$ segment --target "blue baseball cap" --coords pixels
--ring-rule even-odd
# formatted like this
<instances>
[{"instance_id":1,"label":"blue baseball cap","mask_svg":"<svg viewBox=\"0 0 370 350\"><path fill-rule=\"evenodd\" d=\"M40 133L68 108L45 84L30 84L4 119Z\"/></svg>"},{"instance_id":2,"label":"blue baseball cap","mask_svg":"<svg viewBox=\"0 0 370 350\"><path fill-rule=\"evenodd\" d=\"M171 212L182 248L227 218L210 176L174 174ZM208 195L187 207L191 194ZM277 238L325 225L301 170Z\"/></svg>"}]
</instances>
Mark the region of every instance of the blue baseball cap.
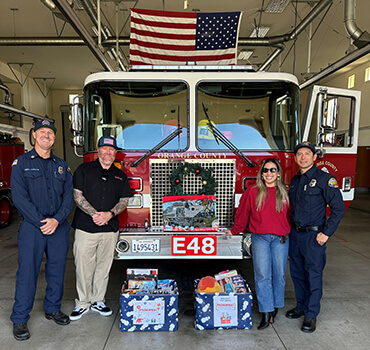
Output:
<instances>
[{"instance_id":1,"label":"blue baseball cap","mask_svg":"<svg viewBox=\"0 0 370 350\"><path fill-rule=\"evenodd\" d=\"M45 127L49 128L54 131L55 134L57 131L57 130L53 122L48 120L40 120L36 122L34 127L33 130L35 131L41 128Z\"/></svg>"},{"instance_id":2,"label":"blue baseball cap","mask_svg":"<svg viewBox=\"0 0 370 350\"><path fill-rule=\"evenodd\" d=\"M313 153L313 154L317 154L316 153L315 145L307 141L303 142L302 142L297 145L294 150L294 153L295 155L300 148L304 148L305 147L310 149Z\"/></svg>"},{"instance_id":3,"label":"blue baseball cap","mask_svg":"<svg viewBox=\"0 0 370 350\"><path fill-rule=\"evenodd\" d=\"M103 136L99 139L98 143L98 147L105 146L110 146L116 149L118 149L117 145L116 140L114 137L108 136Z\"/></svg>"}]
</instances>

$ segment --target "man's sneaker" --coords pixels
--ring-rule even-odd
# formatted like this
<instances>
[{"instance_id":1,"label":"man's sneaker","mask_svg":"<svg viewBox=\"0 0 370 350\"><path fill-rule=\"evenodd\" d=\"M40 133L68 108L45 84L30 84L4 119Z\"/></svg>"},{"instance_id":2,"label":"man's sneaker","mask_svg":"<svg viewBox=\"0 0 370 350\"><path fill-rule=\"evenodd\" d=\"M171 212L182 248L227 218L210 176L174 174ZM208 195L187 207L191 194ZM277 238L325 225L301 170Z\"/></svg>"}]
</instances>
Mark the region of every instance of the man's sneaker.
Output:
<instances>
[{"instance_id":1,"label":"man's sneaker","mask_svg":"<svg viewBox=\"0 0 370 350\"><path fill-rule=\"evenodd\" d=\"M89 311L89 308L83 308L75 307L73 311L72 312L69 317L72 321L80 319L82 316L83 315Z\"/></svg>"},{"instance_id":2,"label":"man's sneaker","mask_svg":"<svg viewBox=\"0 0 370 350\"><path fill-rule=\"evenodd\" d=\"M26 340L30 338L30 334L26 323L16 323L18 324L13 324L13 334L15 339L21 341Z\"/></svg>"},{"instance_id":3,"label":"man's sneaker","mask_svg":"<svg viewBox=\"0 0 370 350\"><path fill-rule=\"evenodd\" d=\"M109 316L112 314L112 310L108 307L102 302L96 302L91 305L91 310L95 311L100 313L100 315L105 316Z\"/></svg>"}]
</instances>

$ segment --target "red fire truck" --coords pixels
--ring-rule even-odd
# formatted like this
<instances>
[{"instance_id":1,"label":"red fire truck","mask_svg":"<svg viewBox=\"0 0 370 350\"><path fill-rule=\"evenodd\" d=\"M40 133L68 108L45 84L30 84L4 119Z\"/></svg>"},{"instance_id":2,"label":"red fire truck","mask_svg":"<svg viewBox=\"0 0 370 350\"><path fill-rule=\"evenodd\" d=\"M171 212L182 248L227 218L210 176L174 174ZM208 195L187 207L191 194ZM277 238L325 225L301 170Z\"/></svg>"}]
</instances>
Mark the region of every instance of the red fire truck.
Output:
<instances>
[{"instance_id":1,"label":"red fire truck","mask_svg":"<svg viewBox=\"0 0 370 350\"><path fill-rule=\"evenodd\" d=\"M13 162L16 158L24 153L24 144L20 142L18 138L14 138L9 134L0 132L0 228L4 228L10 225L12 218L12 204L10 186L11 167Z\"/></svg>"},{"instance_id":2,"label":"red fire truck","mask_svg":"<svg viewBox=\"0 0 370 350\"><path fill-rule=\"evenodd\" d=\"M359 122L360 92L317 86L313 88L305 106L301 105L298 81L294 75L283 73L254 72L248 67L233 66L221 67L191 66L171 67L138 66L127 72L109 72L92 74L86 78L84 89L84 105L76 101L72 109L72 125L75 147L83 147L84 162L97 159L97 140L104 135L116 137L119 148L115 164L127 173L134 196L130 199L129 209L120 215L120 237L116 247L116 259L179 259L194 258L241 259L249 254L250 239L248 233L242 233L238 236L225 236L224 230L232 227L234 215L244 190L255 183L259 166L268 156L280 159L284 174L284 180L288 185L292 177L298 171L293 152L295 145L302 140L309 140L319 148L318 167L337 177L347 208L354 195L354 181ZM197 164L204 170L212 169L212 180L217 181L216 198L217 231L195 232L186 227L179 231L165 231L163 200L171 191L171 175L183 163ZM194 172L181 178L184 193L195 194L204 186L204 180ZM306 113L301 119L300 112L305 109Z\"/></svg>"}]
</instances>

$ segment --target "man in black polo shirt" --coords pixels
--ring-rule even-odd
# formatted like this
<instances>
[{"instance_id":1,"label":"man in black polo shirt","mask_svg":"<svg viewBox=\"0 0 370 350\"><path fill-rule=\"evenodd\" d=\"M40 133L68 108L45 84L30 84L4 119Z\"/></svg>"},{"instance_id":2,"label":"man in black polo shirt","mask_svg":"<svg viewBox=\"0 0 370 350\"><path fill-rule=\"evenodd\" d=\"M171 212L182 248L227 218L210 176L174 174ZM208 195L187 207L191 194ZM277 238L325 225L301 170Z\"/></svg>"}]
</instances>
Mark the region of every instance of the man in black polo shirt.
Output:
<instances>
[{"instance_id":1,"label":"man in black polo shirt","mask_svg":"<svg viewBox=\"0 0 370 350\"><path fill-rule=\"evenodd\" d=\"M76 269L76 287L78 295L75 308L70 315L70 320L77 320L90 309L99 313L104 316L112 315L112 310L105 303L105 295L109 277L109 273L113 260L114 249L118 238L119 228L118 215L127 208L129 199L132 195L126 174L113 165L118 150L115 138L102 136L98 142L98 158L94 161L80 165L74 173L74 199L77 206L72 225L75 229L74 253Z\"/></svg>"}]
</instances>

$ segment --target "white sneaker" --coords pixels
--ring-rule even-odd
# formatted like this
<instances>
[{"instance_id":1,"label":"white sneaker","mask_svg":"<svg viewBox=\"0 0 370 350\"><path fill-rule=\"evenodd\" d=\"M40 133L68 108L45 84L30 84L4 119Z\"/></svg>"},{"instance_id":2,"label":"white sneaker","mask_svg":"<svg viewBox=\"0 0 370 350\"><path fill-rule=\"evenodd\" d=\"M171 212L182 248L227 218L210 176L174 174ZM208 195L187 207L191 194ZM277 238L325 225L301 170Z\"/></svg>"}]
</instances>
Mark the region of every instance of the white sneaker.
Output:
<instances>
[{"instance_id":1,"label":"white sneaker","mask_svg":"<svg viewBox=\"0 0 370 350\"><path fill-rule=\"evenodd\" d=\"M96 302L91 305L91 310L95 311L99 313L103 316L109 316L112 314L112 310L102 302Z\"/></svg>"},{"instance_id":2,"label":"white sneaker","mask_svg":"<svg viewBox=\"0 0 370 350\"><path fill-rule=\"evenodd\" d=\"M83 308L75 307L70 316L69 315L70 320L77 320L81 318L82 316L83 315L89 311L89 308Z\"/></svg>"}]
</instances>

